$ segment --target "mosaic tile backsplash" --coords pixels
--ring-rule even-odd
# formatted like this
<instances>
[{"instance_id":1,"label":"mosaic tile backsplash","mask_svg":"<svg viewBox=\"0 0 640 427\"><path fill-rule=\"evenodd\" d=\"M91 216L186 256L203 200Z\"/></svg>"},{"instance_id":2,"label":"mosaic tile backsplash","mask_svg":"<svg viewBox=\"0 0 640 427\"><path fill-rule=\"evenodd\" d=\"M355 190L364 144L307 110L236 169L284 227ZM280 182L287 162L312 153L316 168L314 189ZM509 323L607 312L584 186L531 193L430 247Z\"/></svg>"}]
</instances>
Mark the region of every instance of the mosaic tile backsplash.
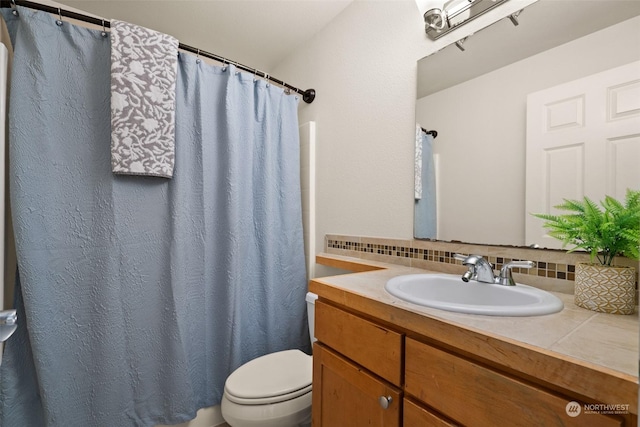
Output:
<instances>
[{"instance_id":1,"label":"mosaic tile backsplash","mask_svg":"<svg viewBox=\"0 0 640 427\"><path fill-rule=\"evenodd\" d=\"M513 269L514 277L518 282L560 292L573 293L575 274L575 265L580 262L589 262L589 255L582 253L567 254L565 251L503 246L484 245L422 240L409 240L337 235L326 235L325 240L325 252L330 253L396 264L457 274L467 270L461 262L453 257L454 253L482 255L498 270L506 263L516 260L530 260L536 262L536 267L529 269ZM638 262L625 258L616 258L615 265L634 266L638 272Z\"/></svg>"}]
</instances>

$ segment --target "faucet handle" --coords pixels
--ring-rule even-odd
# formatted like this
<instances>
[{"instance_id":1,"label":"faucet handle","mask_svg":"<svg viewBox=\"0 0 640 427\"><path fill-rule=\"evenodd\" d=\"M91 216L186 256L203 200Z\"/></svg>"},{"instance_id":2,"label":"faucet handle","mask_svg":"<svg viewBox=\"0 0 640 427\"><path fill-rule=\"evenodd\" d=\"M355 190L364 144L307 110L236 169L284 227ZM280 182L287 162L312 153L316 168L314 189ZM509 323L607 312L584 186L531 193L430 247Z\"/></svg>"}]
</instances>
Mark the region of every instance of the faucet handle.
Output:
<instances>
[{"instance_id":1,"label":"faucet handle","mask_svg":"<svg viewBox=\"0 0 640 427\"><path fill-rule=\"evenodd\" d=\"M535 267L535 262L526 260L524 261L512 261L504 264L500 271L498 279L498 284L503 285L509 286L513 286L516 284L512 276L512 268L525 268L527 269Z\"/></svg>"},{"instance_id":2,"label":"faucet handle","mask_svg":"<svg viewBox=\"0 0 640 427\"><path fill-rule=\"evenodd\" d=\"M512 261L504 265L503 268L505 267L510 268L525 268L527 269L535 267L535 262L527 260L523 260L525 261Z\"/></svg>"},{"instance_id":3,"label":"faucet handle","mask_svg":"<svg viewBox=\"0 0 640 427\"><path fill-rule=\"evenodd\" d=\"M464 262L469 256L470 255L465 255L457 253L454 253L453 256L453 258L459 261Z\"/></svg>"},{"instance_id":4,"label":"faucet handle","mask_svg":"<svg viewBox=\"0 0 640 427\"><path fill-rule=\"evenodd\" d=\"M465 265L470 265L487 264L493 268L493 264L490 263L480 255L475 254L465 255L455 253L453 256L455 260L459 260Z\"/></svg>"}]
</instances>

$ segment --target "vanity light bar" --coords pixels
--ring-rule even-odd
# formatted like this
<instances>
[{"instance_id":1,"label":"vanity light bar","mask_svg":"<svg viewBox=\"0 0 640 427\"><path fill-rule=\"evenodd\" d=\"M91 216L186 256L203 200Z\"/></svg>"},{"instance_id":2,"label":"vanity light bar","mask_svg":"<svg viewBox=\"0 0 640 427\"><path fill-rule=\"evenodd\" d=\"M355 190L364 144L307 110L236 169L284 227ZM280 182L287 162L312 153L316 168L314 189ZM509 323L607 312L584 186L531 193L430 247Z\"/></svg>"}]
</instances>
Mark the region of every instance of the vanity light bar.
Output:
<instances>
[{"instance_id":1,"label":"vanity light bar","mask_svg":"<svg viewBox=\"0 0 640 427\"><path fill-rule=\"evenodd\" d=\"M425 33L434 41L447 34L464 24L469 22L509 0L449 0L442 7L446 19L442 29L438 29L431 25L425 25Z\"/></svg>"}]
</instances>

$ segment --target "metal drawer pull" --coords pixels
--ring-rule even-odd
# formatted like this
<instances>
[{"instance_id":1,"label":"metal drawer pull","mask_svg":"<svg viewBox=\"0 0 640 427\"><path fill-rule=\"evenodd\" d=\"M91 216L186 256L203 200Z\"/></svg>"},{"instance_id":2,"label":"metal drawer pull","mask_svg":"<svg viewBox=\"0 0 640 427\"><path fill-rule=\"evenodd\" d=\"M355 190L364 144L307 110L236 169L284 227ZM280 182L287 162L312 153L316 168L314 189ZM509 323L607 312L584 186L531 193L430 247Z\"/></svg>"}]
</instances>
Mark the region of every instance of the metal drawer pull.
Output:
<instances>
[{"instance_id":1,"label":"metal drawer pull","mask_svg":"<svg viewBox=\"0 0 640 427\"><path fill-rule=\"evenodd\" d=\"M379 402L380 406L384 409L388 409L393 400L391 396L380 396L379 398Z\"/></svg>"}]
</instances>

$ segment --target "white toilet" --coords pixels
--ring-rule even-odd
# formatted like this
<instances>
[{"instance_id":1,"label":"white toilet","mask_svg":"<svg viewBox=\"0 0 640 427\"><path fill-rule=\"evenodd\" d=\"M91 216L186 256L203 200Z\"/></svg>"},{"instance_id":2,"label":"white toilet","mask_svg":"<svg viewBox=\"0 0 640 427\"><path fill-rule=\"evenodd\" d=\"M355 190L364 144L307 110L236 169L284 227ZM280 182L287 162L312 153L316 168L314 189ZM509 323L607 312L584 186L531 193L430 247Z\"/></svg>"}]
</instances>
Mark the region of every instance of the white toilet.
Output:
<instances>
[{"instance_id":1,"label":"white toilet","mask_svg":"<svg viewBox=\"0 0 640 427\"><path fill-rule=\"evenodd\" d=\"M286 350L259 357L246 363L235 370L226 380L221 406L223 418L231 427L294 427L311 425L312 367L312 357L299 350ZM310 337L314 340L314 306L317 295L309 292L306 296Z\"/></svg>"}]
</instances>

